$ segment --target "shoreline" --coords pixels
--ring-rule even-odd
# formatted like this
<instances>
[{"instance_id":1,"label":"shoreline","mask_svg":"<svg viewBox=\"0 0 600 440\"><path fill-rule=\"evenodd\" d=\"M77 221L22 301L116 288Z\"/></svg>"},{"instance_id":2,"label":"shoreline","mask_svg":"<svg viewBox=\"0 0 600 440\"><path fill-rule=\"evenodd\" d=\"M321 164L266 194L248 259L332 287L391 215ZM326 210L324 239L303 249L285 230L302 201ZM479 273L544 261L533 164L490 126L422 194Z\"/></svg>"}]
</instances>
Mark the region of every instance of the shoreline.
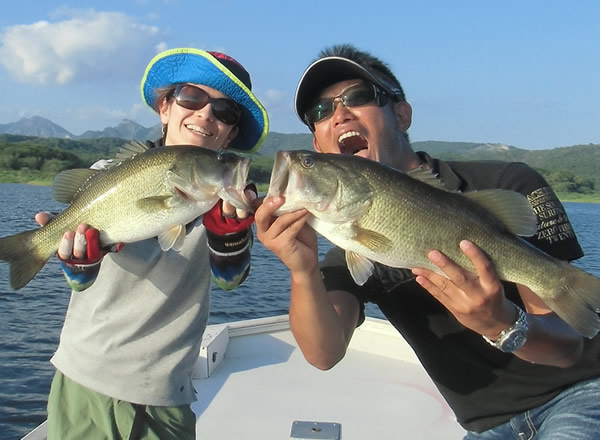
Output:
<instances>
[{"instance_id":1,"label":"shoreline","mask_svg":"<svg viewBox=\"0 0 600 440\"><path fill-rule=\"evenodd\" d=\"M590 195L578 194L575 196L571 193L556 193L557 196L562 203L593 203L597 204L600 203L600 195L596 194Z\"/></svg>"},{"instance_id":2,"label":"shoreline","mask_svg":"<svg viewBox=\"0 0 600 440\"><path fill-rule=\"evenodd\" d=\"M600 194L590 194L592 195L573 193L567 193L557 192L556 194L559 199L561 203L596 203L596 204L600 203ZM33 180L25 182L11 181L0 181L0 184L4 183L9 184L22 184L36 186L51 186L53 182L49 181L41 181ZM265 194L268 184L257 184L260 193L264 185L265 189Z\"/></svg>"}]
</instances>

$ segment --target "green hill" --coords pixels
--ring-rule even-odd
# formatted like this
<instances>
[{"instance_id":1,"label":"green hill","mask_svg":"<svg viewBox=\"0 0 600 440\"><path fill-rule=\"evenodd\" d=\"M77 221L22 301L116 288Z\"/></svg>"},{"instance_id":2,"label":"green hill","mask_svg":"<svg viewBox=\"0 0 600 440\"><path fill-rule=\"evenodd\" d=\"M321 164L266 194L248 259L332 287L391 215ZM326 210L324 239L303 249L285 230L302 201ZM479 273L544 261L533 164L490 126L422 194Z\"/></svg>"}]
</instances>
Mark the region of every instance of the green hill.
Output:
<instances>
[{"instance_id":1,"label":"green hill","mask_svg":"<svg viewBox=\"0 0 600 440\"><path fill-rule=\"evenodd\" d=\"M587 201L600 199L600 177L597 170L600 169L600 144L577 145L546 150L526 150L502 144L462 142L428 141L419 141L412 144L415 151L424 151L435 157L446 160L493 160L525 162L540 172L563 200ZM273 157L278 150L312 149L312 134L286 134L271 132L260 149L259 155L269 157Z\"/></svg>"},{"instance_id":2,"label":"green hill","mask_svg":"<svg viewBox=\"0 0 600 440\"><path fill-rule=\"evenodd\" d=\"M546 150L525 150L506 145L463 142L421 141L412 143L416 151L425 151L435 157L447 160L496 160L524 162L537 169L561 195L589 196L600 197L600 178L597 171L600 167L600 144L577 145ZM65 169L79 167L87 167L100 158L111 157L126 140L117 138L74 139L47 138L5 134L0 136L0 182L49 183L55 174ZM270 132L258 154L254 156L250 179L260 183L268 183L273 159L278 150L312 149L312 134L287 134Z\"/></svg>"}]
</instances>

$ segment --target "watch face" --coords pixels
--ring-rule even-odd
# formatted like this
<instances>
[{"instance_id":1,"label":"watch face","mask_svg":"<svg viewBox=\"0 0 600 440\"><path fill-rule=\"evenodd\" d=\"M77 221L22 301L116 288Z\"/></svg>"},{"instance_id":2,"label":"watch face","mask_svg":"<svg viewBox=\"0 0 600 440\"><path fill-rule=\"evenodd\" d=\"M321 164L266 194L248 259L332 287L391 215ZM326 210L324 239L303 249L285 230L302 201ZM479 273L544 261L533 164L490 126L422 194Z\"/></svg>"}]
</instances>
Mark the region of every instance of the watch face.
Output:
<instances>
[{"instance_id":1,"label":"watch face","mask_svg":"<svg viewBox=\"0 0 600 440\"><path fill-rule=\"evenodd\" d=\"M504 336L500 349L503 351L510 353L515 351L522 347L526 341L527 337L527 329L514 329Z\"/></svg>"}]
</instances>

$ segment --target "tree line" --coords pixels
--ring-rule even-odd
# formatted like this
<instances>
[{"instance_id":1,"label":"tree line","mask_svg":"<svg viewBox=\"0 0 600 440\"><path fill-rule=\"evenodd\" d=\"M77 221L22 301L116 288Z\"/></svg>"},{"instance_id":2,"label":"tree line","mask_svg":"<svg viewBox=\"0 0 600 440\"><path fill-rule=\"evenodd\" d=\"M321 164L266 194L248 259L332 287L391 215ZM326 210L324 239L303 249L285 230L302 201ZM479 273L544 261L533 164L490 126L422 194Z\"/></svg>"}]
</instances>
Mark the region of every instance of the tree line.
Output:
<instances>
[{"instance_id":1,"label":"tree line","mask_svg":"<svg viewBox=\"0 0 600 440\"><path fill-rule=\"evenodd\" d=\"M104 138L80 140L29 137L14 135L0 135L0 183L34 183L49 184L57 174L64 170L76 168L89 168L94 162L115 156L121 146L128 141L117 138ZM268 157L253 156L253 164L250 171L249 180L261 184L269 183L273 159Z\"/></svg>"},{"instance_id":2,"label":"tree line","mask_svg":"<svg viewBox=\"0 0 600 440\"><path fill-rule=\"evenodd\" d=\"M113 157L126 140L115 138L103 138L80 140L32 137L15 135L0 135L0 182L23 183L50 183L56 174L67 169L88 167L99 159ZM558 193L589 195L600 195L600 185L595 174L591 176L587 169L597 170L600 163L600 146L576 146L571 148L551 150L544 152L533 152L526 150L512 150L506 153L482 153L475 149L467 149L453 148L451 152L431 152L435 156L443 159L458 160L494 159L505 160L519 160L527 163L537 169L546 179L552 188ZM269 183L274 153L267 148L271 155L253 155L249 180L263 185ZM285 135L273 133L280 150L285 143ZM302 135L291 135L290 140L306 142L306 137ZM308 148L301 142L285 149ZM588 168L574 170L575 164L582 163ZM421 143L420 147L427 147L426 143Z\"/></svg>"}]
</instances>

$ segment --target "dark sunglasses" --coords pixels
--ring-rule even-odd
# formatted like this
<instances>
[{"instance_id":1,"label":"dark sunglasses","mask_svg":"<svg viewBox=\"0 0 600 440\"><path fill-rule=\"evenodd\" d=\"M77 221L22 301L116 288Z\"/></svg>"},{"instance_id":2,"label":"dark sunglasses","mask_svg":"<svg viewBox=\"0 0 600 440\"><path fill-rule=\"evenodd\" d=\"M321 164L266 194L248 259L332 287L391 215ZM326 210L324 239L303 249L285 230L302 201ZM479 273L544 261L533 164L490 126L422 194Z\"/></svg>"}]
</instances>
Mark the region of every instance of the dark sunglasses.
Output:
<instances>
[{"instance_id":1,"label":"dark sunglasses","mask_svg":"<svg viewBox=\"0 0 600 440\"><path fill-rule=\"evenodd\" d=\"M241 114L241 109L234 101L224 98L212 98L203 90L197 87L187 84L179 84L176 87L173 95L176 103L182 107L191 110L199 110L211 103L214 116L220 121L228 125L238 125Z\"/></svg>"},{"instance_id":2,"label":"dark sunglasses","mask_svg":"<svg viewBox=\"0 0 600 440\"><path fill-rule=\"evenodd\" d=\"M388 95L373 84L366 84L358 83L345 88L339 95L332 97L319 99L312 105L308 108L304 115L305 122L314 130L314 124L332 116L335 111L338 101L347 107L357 107L366 105L375 102L377 106L382 107L388 102Z\"/></svg>"}]
</instances>

